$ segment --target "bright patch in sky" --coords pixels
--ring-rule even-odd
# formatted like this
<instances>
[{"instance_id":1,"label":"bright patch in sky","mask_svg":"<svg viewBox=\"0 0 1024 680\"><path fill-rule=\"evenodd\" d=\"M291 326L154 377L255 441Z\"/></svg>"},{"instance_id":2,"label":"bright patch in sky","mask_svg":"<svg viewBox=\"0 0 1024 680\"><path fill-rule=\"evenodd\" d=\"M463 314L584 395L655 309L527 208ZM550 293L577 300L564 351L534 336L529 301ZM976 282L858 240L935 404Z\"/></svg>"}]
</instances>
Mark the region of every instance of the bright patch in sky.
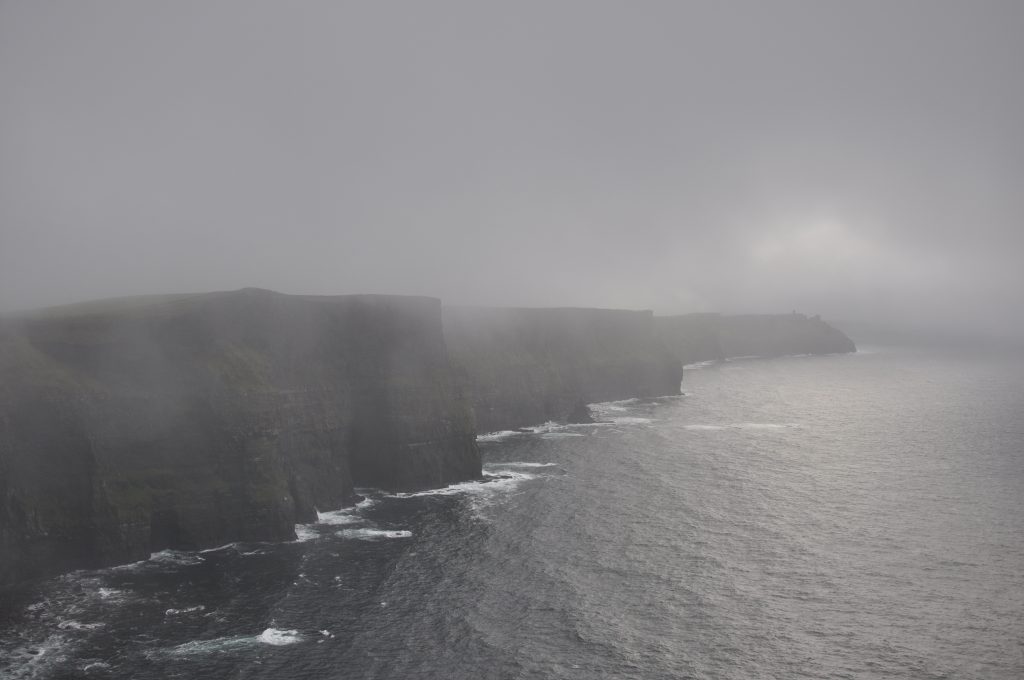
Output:
<instances>
[{"instance_id":1,"label":"bright patch in sky","mask_svg":"<svg viewBox=\"0 0 1024 680\"><path fill-rule=\"evenodd\" d=\"M822 220L794 227L784 227L776 230L769 236L755 245L752 250L752 257L757 262L766 264L775 263L818 265L833 266L851 264L861 264L880 255L881 250L861 235L847 228L842 222L835 220Z\"/></svg>"}]
</instances>

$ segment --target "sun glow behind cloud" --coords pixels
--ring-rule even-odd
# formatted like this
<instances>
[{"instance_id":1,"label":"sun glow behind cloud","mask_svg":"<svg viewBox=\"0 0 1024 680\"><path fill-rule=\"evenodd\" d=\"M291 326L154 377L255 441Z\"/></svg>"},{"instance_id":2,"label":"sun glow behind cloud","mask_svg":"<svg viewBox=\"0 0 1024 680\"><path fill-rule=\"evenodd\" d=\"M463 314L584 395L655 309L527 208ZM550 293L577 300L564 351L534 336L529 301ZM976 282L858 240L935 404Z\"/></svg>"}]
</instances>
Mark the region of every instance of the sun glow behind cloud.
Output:
<instances>
[{"instance_id":1,"label":"sun glow behind cloud","mask_svg":"<svg viewBox=\"0 0 1024 680\"><path fill-rule=\"evenodd\" d=\"M770 271L812 274L823 284L831 282L847 284L848 280L869 281L872 275L884 276L887 281L898 279L902 284L916 288L928 285L941 275L945 267L945 261L923 251L908 252L875 236L882 231L851 227L847 222L833 218L781 222L765 230L765 235L753 243L749 252L750 261L762 274Z\"/></svg>"},{"instance_id":2,"label":"sun glow behind cloud","mask_svg":"<svg viewBox=\"0 0 1024 680\"><path fill-rule=\"evenodd\" d=\"M881 251L872 243L837 220L826 219L772 229L769 234L751 247L751 257L757 263L766 264L799 262L813 266L832 267L837 266L854 266L878 257Z\"/></svg>"}]
</instances>

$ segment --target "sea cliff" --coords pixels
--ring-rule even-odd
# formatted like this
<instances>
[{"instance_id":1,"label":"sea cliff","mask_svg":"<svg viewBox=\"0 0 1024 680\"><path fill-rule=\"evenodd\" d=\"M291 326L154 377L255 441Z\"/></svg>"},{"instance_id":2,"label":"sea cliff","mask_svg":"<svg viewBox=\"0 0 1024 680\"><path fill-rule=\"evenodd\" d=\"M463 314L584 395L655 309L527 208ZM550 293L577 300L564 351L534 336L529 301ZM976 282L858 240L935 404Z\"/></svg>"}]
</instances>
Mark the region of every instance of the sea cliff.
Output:
<instances>
[{"instance_id":1,"label":"sea cliff","mask_svg":"<svg viewBox=\"0 0 1024 680\"><path fill-rule=\"evenodd\" d=\"M773 315L738 315L732 316L708 313L655 317L657 333L662 342L685 364L745 356L767 357L804 354L821 354L855 352L856 348L852 340L842 332L815 316L811 317L798 313Z\"/></svg>"},{"instance_id":2,"label":"sea cliff","mask_svg":"<svg viewBox=\"0 0 1024 680\"><path fill-rule=\"evenodd\" d=\"M464 391L473 406L477 429L480 433L512 429L553 420L563 422L582 418L579 406L593 402L679 394L682 377L681 365L655 336L654 316L648 311L566 308L510 308L444 307L444 333L453 364L460 375Z\"/></svg>"},{"instance_id":3,"label":"sea cliff","mask_svg":"<svg viewBox=\"0 0 1024 680\"><path fill-rule=\"evenodd\" d=\"M315 511L353 503L355 485L402 491L439 486L482 475L471 413L453 377L443 337L440 301L428 298L388 296L304 297L248 289L230 293L129 299L73 306L4 320L0 325L0 585L47 573L137 560L163 548L199 549L239 540L293 540L295 523L315 519Z\"/></svg>"},{"instance_id":4,"label":"sea cliff","mask_svg":"<svg viewBox=\"0 0 1024 680\"><path fill-rule=\"evenodd\" d=\"M476 434L558 421L588 422L586 403L679 394L683 363L736 356L853 351L850 339L818 319L799 315L732 317L713 315L654 317L651 312L601 309L442 307L438 299L384 295L289 296L254 288L234 292L106 300L7 317L0 320L0 586L47 574L138 560L165 548L196 550L230 542L295 539L295 524L315 520L317 512L355 503L357 486L407 492L482 477Z\"/></svg>"}]
</instances>

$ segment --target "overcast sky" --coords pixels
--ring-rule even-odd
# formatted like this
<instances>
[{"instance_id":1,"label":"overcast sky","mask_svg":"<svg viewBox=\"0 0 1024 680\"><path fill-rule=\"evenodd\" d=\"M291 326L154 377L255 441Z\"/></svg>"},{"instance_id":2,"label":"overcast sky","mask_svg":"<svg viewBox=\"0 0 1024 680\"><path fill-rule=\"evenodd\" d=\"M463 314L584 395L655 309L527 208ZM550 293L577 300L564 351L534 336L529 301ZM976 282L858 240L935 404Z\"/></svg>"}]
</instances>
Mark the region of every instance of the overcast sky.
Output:
<instances>
[{"instance_id":1,"label":"overcast sky","mask_svg":"<svg viewBox=\"0 0 1024 680\"><path fill-rule=\"evenodd\" d=\"M1021 330L1024 292L1024 1L765 2L479 2L141 2L0 0L0 311L116 295L261 287L296 293L384 292L434 295L453 303L649 307L659 312L799 310L832 318L967 324L992 331Z\"/></svg>"}]
</instances>

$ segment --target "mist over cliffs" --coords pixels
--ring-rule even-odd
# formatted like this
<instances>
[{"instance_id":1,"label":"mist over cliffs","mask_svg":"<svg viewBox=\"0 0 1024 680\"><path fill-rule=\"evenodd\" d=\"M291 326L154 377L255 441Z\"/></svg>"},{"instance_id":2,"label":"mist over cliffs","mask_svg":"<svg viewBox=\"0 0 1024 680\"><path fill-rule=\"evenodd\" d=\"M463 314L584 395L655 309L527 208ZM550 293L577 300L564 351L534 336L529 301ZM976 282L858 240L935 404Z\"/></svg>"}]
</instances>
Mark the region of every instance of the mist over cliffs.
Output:
<instances>
[{"instance_id":1,"label":"mist over cliffs","mask_svg":"<svg viewBox=\"0 0 1024 680\"><path fill-rule=\"evenodd\" d=\"M476 434L556 422L587 420L586 403L680 394L683 363L736 356L853 351L852 341L820 320L799 315L728 317L713 315L654 317L651 312L607 309L444 307L434 298L383 295L293 296L252 288L234 292L125 298L47 309L0 320L0 586L57 571L135 561L163 548L202 549L233 541L294 540L296 523L315 521L317 512L355 503L357 486L407 492L483 477Z\"/></svg>"},{"instance_id":2,"label":"mist over cliffs","mask_svg":"<svg viewBox=\"0 0 1024 680\"><path fill-rule=\"evenodd\" d=\"M476 433L577 417L586 402L680 393L681 366L657 341L650 312L580 309L445 309L433 298L374 295L293 297L255 288L225 293L127 298L48 309L0 321L0 585L63 570L133 561L165 548L200 549L232 541L293 540L295 523L315 520L317 511L353 504L358 486L404 491L441 486L482 476Z\"/></svg>"},{"instance_id":3,"label":"mist over cliffs","mask_svg":"<svg viewBox=\"0 0 1024 680\"><path fill-rule=\"evenodd\" d=\"M98 303L6 322L0 337L0 583L44 572L135 560L163 548L202 548L237 540L285 540L294 538L294 524L315 519L315 511L353 503L355 485L407 490L443 485L481 475L471 416L454 383L441 331L440 303L436 299L386 296L299 297L254 289L228 293Z\"/></svg>"},{"instance_id":4,"label":"mist over cliffs","mask_svg":"<svg viewBox=\"0 0 1024 680\"><path fill-rule=\"evenodd\" d=\"M786 355L843 353L857 351L854 342L842 332L815 316L810 317L795 312L790 314L730 315L703 313L673 316L655 317L658 339L684 364L746 356L773 357Z\"/></svg>"},{"instance_id":5,"label":"mist over cliffs","mask_svg":"<svg viewBox=\"0 0 1024 680\"><path fill-rule=\"evenodd\" d=\"M682 377L681 363L655 337L654 316L648 311L565 308L514 308L444 307L444 333L454 365L475 412L478 432L505 430L546 422L571 420L580 407L588 403L638 397L650 397L679 394Z\"/></svg>"}]
</instances>

